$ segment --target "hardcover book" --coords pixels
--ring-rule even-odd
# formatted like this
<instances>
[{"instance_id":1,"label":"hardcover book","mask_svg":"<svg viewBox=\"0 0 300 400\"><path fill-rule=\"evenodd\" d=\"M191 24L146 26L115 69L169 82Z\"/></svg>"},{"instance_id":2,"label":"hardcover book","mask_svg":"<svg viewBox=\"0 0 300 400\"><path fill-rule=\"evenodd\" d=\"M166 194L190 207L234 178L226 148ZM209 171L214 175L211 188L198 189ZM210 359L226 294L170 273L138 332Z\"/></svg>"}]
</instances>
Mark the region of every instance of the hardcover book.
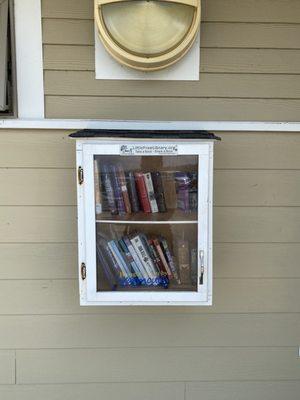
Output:
<instances>
[{"instance_id":1,"label":"hardcover book","mask_svg":"<svg viewBox=\"0 0 300 400\"><path fill-rule=\"evenodd\" d=\"M162 245L163 250L165 255L165 257L169 265L173 275L174 279L176 280L178 284L181 284L181 281L179 277L175 263L167 242L165 238L161 237L160 236L160 241Z\"/></svg>"},{"instance_id":2,"label":"hardcover book","mask_svg":"<svg viewBox=\"0 0 300 400\"><path fill-rule=\"evenodd\" d=\"M167 210L164 191L162 179L161 174L160 172L152 172L151 174L154 190L155 197L157 204L159 212L165 213Z\"/></svg>"},{"instance_id":3,"label":"hardcover book","mask_svg":"<svg viewBox=\"0 0 300 400\"><path fill-rule=\"evenodd\" d=\"M126 245L140 272L143 278L141 282L143 284L152 286L151 276L148 273L140 259L131 242L129 238L128 237L124 237L123 240Z\"/></svg>"},{"instance_id":4,"label":"hardcover book","mask_svg":"<svg viewBox=\"0 0 300 400\"><path fill-rule=\"evenodd\" d=\"M149 203L150 201L151 212L153 213L157 213L158 211L158 207L155 196L153 184L151 174L150 172L143 174L145 182L148 197Z\"/></svg>"},{"instance_id":5,"label":"hardcover book","mask_svg":"<svg viewBox=\"0 0 300 400\"><path fill-rule=\"evenodd\" d=\"M110 169L111 169L111 175L114 193L118 211L119 214L125 214L125 206L122 193L120 182L119 182L117 174L117 169L115 165L112 165Z\"/></svg>"},{"instance_id":6,"label":"hardcover book","mask_svg":"<svg viewBox=\"0 0 300 400\"><path fill-rule=\"evenodd\" d=\"M106 196L109 208L112 215L116 215L118 212L117 205L116 207L115 195L113 185L111 178L111 174L107 165L103 165L102 169L103 175L102 173L103 180L103 184L105 188Z\"/></svg>"},{"instance_id":7,"label":"hardcover book","mask_svg":"<svg viewBox=\"0 0 300 400\"><path fill-rule=\"evenodd\" d=\"M140 208L138 196L136 188L136 186L134 174L131 170L126 176L128 185L128 191L131 205L132 211L132 212L136 213L140 211Z\"/></svg>"},{"instance_id":8,"label":"hardcover book","mask_svg":"<svg viewBox=\"0 0 300 400\"><path fill-rule=\"evenodd\" d=\"M116 168L117 170L117 177L123 198L123 200L125 208L126 213L131 214L131 205L128 192L126 183L126 179L125 175L124 170L121 164L118 164Z\"/></svg>"},{"instance_id":9,"label":"hardcover book","mask_svg":"<svg viewBox=\"0 0 300 400\"><path fill-rule=\"evenodd\" d=\"M172 279L173 277L172 272L169 266L162 249L158 239L156 237L154 240L153 238L153 243L156 249L162 263L169 279Z\"/></svg>"},{"instance_id":10,"label":"hardcover book","mask_svg":"<svg viewBox=\"0 0 300 400\"><path fill-rule=\"evenodd\" d=\"M151 208L145 183L143 173L139 172L136 172L135 175L136 185L140 203L142 208L143 212L147 213L151 213Z\"/></svg>"}]
</instances>

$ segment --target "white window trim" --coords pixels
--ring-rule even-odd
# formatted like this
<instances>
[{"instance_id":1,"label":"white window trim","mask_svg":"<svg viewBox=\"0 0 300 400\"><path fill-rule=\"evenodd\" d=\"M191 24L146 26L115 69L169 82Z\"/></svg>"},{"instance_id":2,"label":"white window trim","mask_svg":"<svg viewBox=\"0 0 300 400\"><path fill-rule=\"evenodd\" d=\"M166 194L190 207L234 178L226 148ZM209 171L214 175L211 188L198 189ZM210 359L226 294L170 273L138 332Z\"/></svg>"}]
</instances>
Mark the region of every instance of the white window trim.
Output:
<instances>
[{"instance_id":1,"label":"white window trim","mask_svg":"<svg viewBox=\"0 0 300 400\"><path fill-rule=\"evenodd\" d=\"M122 129L169 130L173 129L186 130L229 131L253 131L276 132L300 132L300 122L286 122L232 121L145 121L103 120L71 119L2 119L0 122L0 129L44 129L67 130L92 129Z\"/></svg>"},{"instance_id":2,"label":"white window trim","mask_svg":"<svg viewBox=\"0 0 300 400\"><path fill-rule=\"evenodd\" d=\"M42 33L41 0L14 0L15 25L16 60L17 82L17 106L19 119L44 119L44 93L43 70Z\"/></svg>"}]
</instances>

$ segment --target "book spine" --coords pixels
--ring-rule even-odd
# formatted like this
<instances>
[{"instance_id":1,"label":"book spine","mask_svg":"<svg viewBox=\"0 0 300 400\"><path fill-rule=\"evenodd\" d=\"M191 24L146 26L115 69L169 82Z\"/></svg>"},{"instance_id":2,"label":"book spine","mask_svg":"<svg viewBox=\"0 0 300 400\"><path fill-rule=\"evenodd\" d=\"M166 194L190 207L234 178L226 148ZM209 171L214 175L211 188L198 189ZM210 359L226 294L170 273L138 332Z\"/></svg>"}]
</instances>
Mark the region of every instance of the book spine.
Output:
<instances>
[{"instance_id":1,"label":"book spine","mask_svg":"<svg viewBox=\"0 0 300 400\"><path fill-rule=\"evenodd\" d=\"M157 213L158 211L158 207L155 196L153 184L151 174L150 172L148 173L143 174L146 188L149 202L150 204L152 214L153 213Z\"/></svg>"},{"instance_id":2,"label":"book spine","mask_svg":"<svg viewBox=\"0 0 300 400\"><path fill-rule=\"evenodd\" d=\"M138 256L138 255L129 239L130 238L124 237L123 239L129 251L137 266L142 277L141 283L144 285L150 285L150 287L152 283L151 278L148 273L143 264Z\"/></svg>"},{"instance_id":3,"label":"book spine","mask_svg":"<svg viewBox=\"0 0 300 400\"><path fill-rule=\"evenodd\" d=\"M128 249L124 240L125 239L120 239L119 242L119 244L126 257L128 263L131 267L133 274L134 279L135 279L137 284L139 285L141 282L143 278L143 277L138 268L131 254Z\"/></svg>"},{"instance_id":4,"label":"book spine","mask_svg":"<svg viewBox=\"0 0 300 400\"><path fill-rule=\"evenodd\" d=\"M174 260L170 250L166 239L162 237L160 237L160 241L163 247L164 252L169 265L173 275L178 284L181 284L181 280L180 280Z\"/></svg>"},{"instance_id":5,"label":"book spine","mask_svg":"<svg viewBox=\"0 0 300 400\"><path fill-rule=\"evenodd\" d=\"M101 183L99 167L99 164L97 159L95 157L94 162L94 179L95 199L95 210L96 214L101 214L102 212L102 202Z\"/></svg>"},{"instance_id":6,"label":"book spine","mask_svg":"<svg viewBox=\"0 0 300 400\"><path fill-rule=\"evenodd\" d=\"M98 243L97 246L97 251L98 261L103 271L106 278L109 283L111 290L116 290L116 289L118 285L117 281L114 275L106 261L105 256L103 253L101 246Z\"/></svg>"},{"instance_id":7,"label":"book spine","mask_svg":"<svg viewBox=\"0 0 300 400\"><path fill-rule=\"evenodd\" d=\"M123 167L121 166L123 165L118 164L117 167L117 176L121 190L122 195L126 213L131 214L131 205L128 192L126 183L126 179Z\"/></svg>"},{"instance_id":8,"label":"book spine","mask_svg":"<svg viewBox=\"0 0 300 400\"><path fill-rule=\"evenodd\" d=\"M121 186L118 179L117 173L117 169L115 165L113 165L111 166L112 178L113 190L114 190L116 202L117 204L118 213L121 214L125 214L125 207L122 194Z\"/></svg>"},{"instance_id":9,"label":"book spine","mask_svg":"<svg viewBox=\"0 0 300 400\"><path fill-rule=\"evenodd\" d=\"M135 175L136 184L140 202L143 212L147 213L151 213L151 209L150 204L148 197L147 191L144 179L143 173L137 172Z\"/></svg>"},{"instance_id":10,"label":"book spine","mask_svg":"<svg viewBox=\"0 0 300 400\"><path fill-rule=\"evenodd\" d=\"M151 278L154 285L158 285L157 278L158 280L158 275L155 269L155 267L139 235L137 235L130 239L130 240L141 261L143 265L147 271L148 274Z\"/></svg>"},{"instance_id":11,"label":"book spine","mask_svg":"<svg viewBox=\"0 0 300 400\"><path fill-rule=\"evenodd\" d=\"M140 209L137 191L136 188L134 173L132 172L128 172L127 177L128 184L128 188L129 196L131 204L132 212L136 213L140 211Z\"/></svg>"},{"instance_id":12,"label":"book spine","mask_svg":"<svg viewBox=\"0 0 300 400\"><path fill-rule=\"evenodd\" d=\"M122 275L126 283L130 286L133 284L130 270L125 261L117 245L114 240L112 240L108 242L108 245L122 272Z\"/></svg>"},{"instance_id":13,"label":"book spine","mask_svg":"<svg viewBox=\"0 0 300 400\"><path fill-rule=\"evenodd\" d=\"M172 272L170 268L163 252L159 242L158 239L153 239L153 243L162 262L165 270L169 279L172 279L173 277Z\"/></svg>"},{"instance_id":14,"label":"book spine","mask_svg":"<svg viewBox=\"0 0 300 400\"><path fill-rule=\"evenodd\" d=\"M169 279L167 273L159 256L152 241L149 238L148 243L148 245L149 251L153 261L154 261L156 267L159 272L161 279L161 283L163 287L167 288L169 284Z\"/></svg>"},{"instance_id":15,"label":"book spine","mask_svg":"<svg viewBox=\"0 0 300 400\"><path fill-rule=\"evenodd\" d=\"M161 174L160 172L152 172L151 174L154 191L155 196L159 212L165 213L167 210L163 185Z\"/></svg>"},{"instance_id":16,"label":"book spine","mask_svg":"<svg viewBox=\"0 0 300 400\"><path fill-rule=\"evenodd\" d=\"M107 165L103 165L102 170L103 168L103 183L105 188L107 199L108 204L111 214L115 215L115 214L119 213L116 206L115 197L112 180L111 179L111 175L109 169Z\"/></svg>"}]
</instances>

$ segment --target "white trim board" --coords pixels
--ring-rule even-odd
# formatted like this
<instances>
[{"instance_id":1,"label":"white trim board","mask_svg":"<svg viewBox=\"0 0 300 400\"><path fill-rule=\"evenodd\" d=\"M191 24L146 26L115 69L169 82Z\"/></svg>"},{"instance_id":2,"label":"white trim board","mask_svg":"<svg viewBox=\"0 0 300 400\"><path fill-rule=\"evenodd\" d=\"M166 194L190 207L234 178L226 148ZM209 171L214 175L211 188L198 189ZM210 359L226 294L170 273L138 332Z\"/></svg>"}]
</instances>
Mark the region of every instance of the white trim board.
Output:
<instances>
[{"instance_id":1,"label":"white trim board","mask_svg":"<svg viewBox=\"0 0 300 400\"><path fill-rule=\"evenodd\" d=\"M17 104L19 118L44 118L44 93L43 70L42 35L41 0L14 0L15 26L16 58L17 84Z\"/></svg>"},{"instance_id":2,"label":"white trim board","mask_svg":"<svg viewBox=\"0 0 300 400\"><path fill-rule=\"evenodd\" d=\"M171 129L184 130L197 130L220 131L253 131L286 132L300 132L300 122L278 122L224 121L129 121L108 120L62 119L2 119L0 122L0 129L45 129L66 130L89 129L140 129L150 130L154 129L165 130Z\"/></svg>"}]
</instances>

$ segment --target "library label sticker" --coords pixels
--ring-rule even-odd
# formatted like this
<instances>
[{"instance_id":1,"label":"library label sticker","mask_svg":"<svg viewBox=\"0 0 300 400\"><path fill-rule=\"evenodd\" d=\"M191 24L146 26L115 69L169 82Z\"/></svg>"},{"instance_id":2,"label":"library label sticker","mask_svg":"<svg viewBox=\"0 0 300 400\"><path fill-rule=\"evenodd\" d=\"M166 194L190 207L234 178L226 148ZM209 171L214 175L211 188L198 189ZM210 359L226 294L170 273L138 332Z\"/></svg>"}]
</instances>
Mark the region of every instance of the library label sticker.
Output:
<instances>
[{"instance_id":1,"label":"library label sticker","mask_svg":"<svg viewBox=\"0 0 300 400\"><path fill-rule=\"evenodd\" d=\"M163 145L139 145L133 144L135 145L120 145L120 155L126 156L143 155L177 155L178 153L178 145L169 144Z\"/></svg>"}]
</instances>

